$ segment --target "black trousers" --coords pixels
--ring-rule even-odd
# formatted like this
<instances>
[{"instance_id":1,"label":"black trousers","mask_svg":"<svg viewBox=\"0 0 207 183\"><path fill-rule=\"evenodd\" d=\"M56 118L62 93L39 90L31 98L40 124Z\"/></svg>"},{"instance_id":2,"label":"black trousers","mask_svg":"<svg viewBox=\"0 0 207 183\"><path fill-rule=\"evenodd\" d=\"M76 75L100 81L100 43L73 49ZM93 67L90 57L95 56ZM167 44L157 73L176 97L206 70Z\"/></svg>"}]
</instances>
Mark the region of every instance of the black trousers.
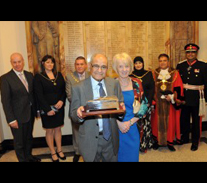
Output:
<instances>
[{"instance_id":1,"label":"black trousers","mask_svg":"<svg viewBox=\"0 0 207 183\"><path fill-rule=\"evenodd\" d=\"M11 128L12 133L14 138L14 148L19 162L28 162L32 157L32 146L33 136L32 136L34 121L34 117L32 116L30 120L26 123L18 123L19 128L17 129Z\"/></svg>"},{"instance_id":2,"label":"black trousers","mask_svg":"<svg viewBox=\"0 0 207 183\"><path fill-rule=\"evenodd\" d=\"M200 121L199 110L199 106L183 106L182 110L181 111L181 115L180 119L181 129L182 139L184 142L188 142L189 140L189 134L191 131L192 137L192 143L194 144L198 144L200 139ZM192 116L192 129L190 129L190 120Z\"/></svg>"}]
</instances>

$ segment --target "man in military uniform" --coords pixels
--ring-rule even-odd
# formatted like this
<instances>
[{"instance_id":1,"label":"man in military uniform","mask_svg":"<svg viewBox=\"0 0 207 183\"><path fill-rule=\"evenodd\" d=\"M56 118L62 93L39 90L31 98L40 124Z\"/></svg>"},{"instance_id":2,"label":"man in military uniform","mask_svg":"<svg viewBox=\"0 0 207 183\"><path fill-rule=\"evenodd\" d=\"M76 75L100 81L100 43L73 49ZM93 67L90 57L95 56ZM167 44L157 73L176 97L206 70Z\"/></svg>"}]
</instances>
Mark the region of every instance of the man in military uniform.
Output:
<instances>
[{"instance_id":1,"label":"man in military uniform","mask_svg":"<svg viewBox=\"0 0 207 183\"><path fill-rule=\"evenodd\" d=\"M183 143L188 143L189 141L190 125L190 120L192 116L192 143L191 150L195 152L198 148L199 143L201 134L202 124L202 118L205 114L205 103L207 99L207 75L206 73L207 69L207 65L205 62L197 60L198 49L199 51L199 46L195 44L187 44L184 48L186 52L186 60L179 62L177 66L177 70L179 70L183 82L184 88L184 97L186 104L182 107L181 116L181 132L182 136L181 138Z\"/></svg>"}]
</instances>

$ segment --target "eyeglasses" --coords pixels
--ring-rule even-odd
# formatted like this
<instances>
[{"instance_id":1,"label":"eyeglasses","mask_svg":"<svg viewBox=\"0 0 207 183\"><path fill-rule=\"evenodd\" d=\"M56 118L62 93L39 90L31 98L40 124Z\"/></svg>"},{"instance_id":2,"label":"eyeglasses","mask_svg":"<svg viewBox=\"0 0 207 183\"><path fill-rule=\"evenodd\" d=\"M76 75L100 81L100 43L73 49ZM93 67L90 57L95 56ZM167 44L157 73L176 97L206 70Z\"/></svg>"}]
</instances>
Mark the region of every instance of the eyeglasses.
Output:
<instances>
[{"instance_id":1,"label":"eyeglasses","mask_svg":"<svg viewBox=\"0 0 207 183\"><path fill-rule=\"evenodd\" d=\"M100 67L101 69L102 70L106 70L108 67L106 65L100 66L96 64L92 65L91 65L95 70L99 70Z\"/></svg>"}]
</instances>

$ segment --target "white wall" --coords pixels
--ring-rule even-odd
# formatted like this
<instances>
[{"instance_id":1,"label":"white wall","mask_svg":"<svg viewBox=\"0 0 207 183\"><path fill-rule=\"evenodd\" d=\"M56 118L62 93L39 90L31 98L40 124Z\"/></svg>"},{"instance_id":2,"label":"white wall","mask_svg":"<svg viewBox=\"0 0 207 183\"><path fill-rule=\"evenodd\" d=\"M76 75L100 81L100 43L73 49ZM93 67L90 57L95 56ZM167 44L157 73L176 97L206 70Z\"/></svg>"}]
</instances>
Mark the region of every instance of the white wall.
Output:
<instances>
[{"instance_id":1,"label":"white wall","mask_svg":"<svg viewBox=\"0 0 207 183\"><path fill-rule=\"evenodd\" d=\"M25 60L25 70L28 70L28 65L27 52L26 43L25 22L23 21L0 21L0 75L1 75L7 72L11 69L10 61L10 55L14 52L21 52ZM199 24L199 41L200 51L198 57L198 58L202 58L203 60L207 60L207 21L200 21ZM2 108L1 101L0 102L0 144L3 140L8 139L12 139L12 136L9 128L6 122L3 110ZM71 122L68 118L69 103L67 102L65 109L65 124L63 128L62 129L63 135L72 134L71 126ZM44 137L46 132L42 129L42 125L40 120L35 121L34 132L34 137ZM207 121L207 116L205 120Z\"/></svg>"},{"instance_id":2,"label":"white wall","mask_svg":"<svg viewBox=\"0 0 207 183\"><path fill-rule=\"evenodd\" d=\"M26 41L25 22L23 21L0 21L0 75L1 75L11 70L10 59L10 55L15 52L20 52L23 56L25 60L25 70L29 70L28 65L27 52ZM5 116L2 108L1 101L0 102L0 143L4 140L13 138L9 128L6 122ZM62 133L63 135L72 134L71 126L71 122L68 118L69 103L67 101L65 109L65 124L63 128L62 129ZM34 137L44 137L45 135L45 131L42 127L42 125L41 120L36 120L35 123L34 130L34 134L33 132Z\"/></svg>"},{"instance_id":3,"label":"white wall","mask_svg":"<svg viewBox=\"0 0 207 183\"><path fill-rule=\"evenodd\" d=\"M207 61L207 32L206 34L207 30L207 21L200 21L199 24L199 43L200 49L198 57L199 58L204 60Z\"/></svg>"}]
</instances>

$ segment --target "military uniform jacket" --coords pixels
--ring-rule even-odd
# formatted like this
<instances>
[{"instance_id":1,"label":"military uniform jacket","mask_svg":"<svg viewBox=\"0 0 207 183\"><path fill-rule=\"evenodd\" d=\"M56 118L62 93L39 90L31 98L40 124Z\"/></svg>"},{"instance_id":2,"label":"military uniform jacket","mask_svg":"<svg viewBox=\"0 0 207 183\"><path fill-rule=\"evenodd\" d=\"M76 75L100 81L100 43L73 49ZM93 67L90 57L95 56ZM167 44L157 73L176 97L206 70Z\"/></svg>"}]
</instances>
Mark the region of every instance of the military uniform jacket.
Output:
<instances>
[{"instance_id":1,"label":"military uniform jacket","mask_svg":"<svg viewBox=\"0 0 207 183\"><path fill-rule=\"evenodd\" d=\"M205 87L204 91L205 93L205 98L207 102L207 65L205 62L196 60L191 64L186 60L179 63L178 62L177 69L179 72L183 82L183 84L196 85L204 85ZM186 105L189 106L199 106L199 91L197 90L192 90L184 89L184 100L186 101Z\"/></svg>"}]
</instances>

